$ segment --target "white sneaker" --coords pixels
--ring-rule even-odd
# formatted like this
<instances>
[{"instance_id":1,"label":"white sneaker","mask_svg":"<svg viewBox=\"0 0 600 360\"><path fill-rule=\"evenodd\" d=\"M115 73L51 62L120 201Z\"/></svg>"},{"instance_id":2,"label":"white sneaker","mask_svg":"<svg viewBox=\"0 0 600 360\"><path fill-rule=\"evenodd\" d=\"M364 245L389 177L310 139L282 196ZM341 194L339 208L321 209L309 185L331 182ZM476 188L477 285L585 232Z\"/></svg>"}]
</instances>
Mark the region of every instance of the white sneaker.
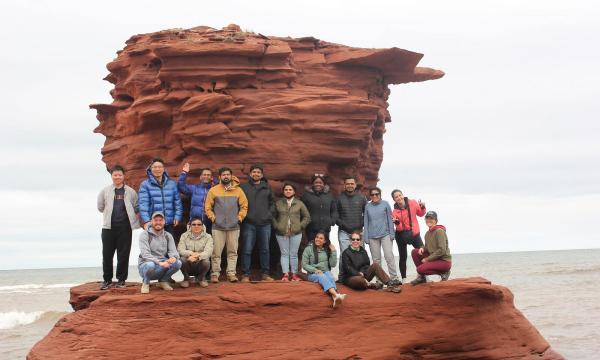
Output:
<instances>
[{"instance_id":1,"label":"white sneaker","mask_svg":"<svg viewBox=\"0 0 600 360\"><path fill-rule=\"evenodd\" d=\"M339 305L341 305L343 301L346 297L348 295L344 294L337 294L333 301L332 307L334 308Z\"/></svg>"},{"instance_id":2,"label":"white sneaker","mask_svg":"<svg viewBox=\"0 0 600 360\"><path fill-rule=\"evenodd\" d=\"M141 287L141 293L144 294L148 294L150 291L150 285L148 284L143 283Z\"/></svg>"},{"instance_id":3,"label":"white sneaker","mask_svg":"<svg viewBox=\"0 0 600 360\"><path fill-rule=\"evenodd\" d=\"M185 281L182 281L179 283L180 287L184 288L188 288L189 286L189 281L183 280Z\"/></svg>"},{"instance_id":4,"label":"white sneaker","mask_svg":"<svg viewBox=\"0 0 600 360\"><path fill-rule=\"evenodd\" d=\"M159 287L166 291L173 291L173 289L170 285L169 282L162 282L162 281L158 283Z\"/></svg>"},{"instance_id":5,"label":"white sneaker","mask_svg":"<svg viewBox=\"0 0 600 360\"><path fill-rule=\"evenodd\" d=\"M409 282L407 278L402 278L402 284L408 284L408 282Z\"/></svg>"}]
</instances>

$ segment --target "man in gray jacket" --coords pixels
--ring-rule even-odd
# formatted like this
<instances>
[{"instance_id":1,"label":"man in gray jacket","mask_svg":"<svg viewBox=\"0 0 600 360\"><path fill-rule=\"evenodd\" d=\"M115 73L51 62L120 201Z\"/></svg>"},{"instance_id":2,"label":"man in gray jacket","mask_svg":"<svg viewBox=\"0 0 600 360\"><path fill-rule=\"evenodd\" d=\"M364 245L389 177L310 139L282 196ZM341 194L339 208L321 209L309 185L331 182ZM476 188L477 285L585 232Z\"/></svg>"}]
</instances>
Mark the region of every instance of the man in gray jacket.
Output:
<instances>
[{"instance_id":1,"label":"man in gray jacket","mask_svg":"<svg viewBox=\"0 0 600 360\"><path fill-rule=\"evenodd\" d=\"M119 288L125 287L125 282L128 276L128 269L132 238L132 229L139 228L138 215L138 195L132 188L124 184L124 177L125 171L121 166L117 165L110 170L112 180L112 184L101 190L97 199L97 207L99 211L103 213L102 240L103 272L103 282L101 286L101 290L105 290L111 287L113 274L113 258L116 250L117 254L117 272L116 270L117 282L116 287Z\"/></svg>"},{"instance_id":2,"label":"man in gray jacket","mask_svg":"<svg viewBox=\"0 0 600 360\"><path fill-rule=\"evenodd\" d=\"M145 294L149 293L149 284L151 280L159 280L159 285L163 290L172 291L173 289L169 284L169 278L181 268L182 264L180 260L180 256L176 248L173 236L164 230L165 222L164 213L157 211L152 214L151 223L147 230L141 233L139 240L140 255L138 261L138 269L143 281L140 293Z\"/></svg>"}]
</instances>

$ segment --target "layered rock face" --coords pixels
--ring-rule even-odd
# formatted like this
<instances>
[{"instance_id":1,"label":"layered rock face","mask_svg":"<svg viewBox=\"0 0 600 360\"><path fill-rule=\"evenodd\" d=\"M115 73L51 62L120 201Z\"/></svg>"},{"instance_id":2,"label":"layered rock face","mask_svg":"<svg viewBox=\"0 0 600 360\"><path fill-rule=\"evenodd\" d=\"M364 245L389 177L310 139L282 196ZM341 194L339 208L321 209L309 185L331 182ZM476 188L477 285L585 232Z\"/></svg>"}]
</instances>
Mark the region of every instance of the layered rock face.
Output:
<instances>
[{"instance_id":1,"label":"layered rock face","mask_svg":"<svg viewBox=\"0 0 600 360\"><path fill-rule=\"evenodd\" d=\"M562 359L514 306L511 291L481 278L470 278L403 287L401 294L379 291L356 292L340 286L349 296L340 308L331 309L330 300L316 284L306 282L241 284L220 283L205 289L195 287L166 292L153 287L149 295L139 294L139 285L131 285L124 289L98 290L98 283L85 284L71 289L71 303L77 311L62 318L46 337L31 349L27 359L89 359L93 358L124 359L158 357L172 359L447 359Z\"/></svg>"},{"instance_id":2,"label":"layered rock face","mask_svg":"<svg viewBox=\"0 0 600 360\"><path fill-rule=\"evenodd\" d=\"M329 176L335 190L341 189L341 177L346 174L356 175L359 183L367 186L376 185L383 156L382 149L385 123L391 121L387 101L390 92L387 85L438 79L445 74L441 71L417 66L423 55L398 48L382 49L361 49L326 42L310 37L296 39L266 36L242 31L236 24L219 30L206 27L168 30L131 37L115 59L107 66L110 73L105 79L115 85L111 93L114 100L111 104L94 104L100 124L94 131L107 136L102 150L103 160L109 168L117 163L126 166L130 183L136 188L146 176L145 169L153 157L163 157L172 176L176 175L185 161L192 164L192 175L198 175L201 167L217 168L223 166L230 166L236 174L247 173L251 163L263 163L266 175L277 189L283 180L305 185L314 173L323 173Z\"/></svg>"}]
</instances>

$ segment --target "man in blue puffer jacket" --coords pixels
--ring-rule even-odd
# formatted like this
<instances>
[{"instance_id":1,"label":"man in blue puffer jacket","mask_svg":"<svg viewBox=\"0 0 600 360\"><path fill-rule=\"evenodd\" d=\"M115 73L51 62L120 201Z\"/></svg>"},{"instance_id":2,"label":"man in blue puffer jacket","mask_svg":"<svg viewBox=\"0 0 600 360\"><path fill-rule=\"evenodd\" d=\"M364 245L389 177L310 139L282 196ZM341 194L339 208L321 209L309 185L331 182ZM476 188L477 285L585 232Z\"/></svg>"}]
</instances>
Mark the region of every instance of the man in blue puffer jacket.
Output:
<instances>
[{"instance_id":1,"label":"man in blue puffer jacket","mask_svg":"<svg viewBox=\"0 0 600 360\"><path fill-rule=\"evenodd\" d=\"M165 169L164 162L161 158L154 158L147 169L148 179L143 181L139 190L139 211L143 224L144 229L147 229L151 220L151 214L158 211L165 215L165 225L164 229L173 235L173 228L181 222L183 215L183 207L176 182L169 177Z\"/></svg>"},{"instance_id":2,"label":"man in blue puffer jacket","mask_svg":"<svg viewBox=\"0 0 600 360\"><path fill-rule=\"evenodd\" d=\"M211 187L219 181L213 181L211 169L207 168L201 168L200 183L191 185L186 183L187 178L190 170L190 164L185 162L177 184L179 192L191 197L190 219L197 218L202 219L207 233L212 234L212 222L207 217L204 210L205 204L206 196Z\"/></svg>"}]
</instances>

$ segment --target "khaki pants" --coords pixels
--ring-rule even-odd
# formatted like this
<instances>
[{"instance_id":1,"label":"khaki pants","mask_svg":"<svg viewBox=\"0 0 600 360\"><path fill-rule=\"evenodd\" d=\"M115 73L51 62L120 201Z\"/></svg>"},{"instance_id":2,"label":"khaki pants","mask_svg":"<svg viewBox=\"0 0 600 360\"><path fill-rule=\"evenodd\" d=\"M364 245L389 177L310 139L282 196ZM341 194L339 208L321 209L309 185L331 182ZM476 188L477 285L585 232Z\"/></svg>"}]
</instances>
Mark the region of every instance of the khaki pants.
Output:
<instances>
[{"instance_id":1,"label":"khaki pants","mask_svg":"<svg viewBox=\"0 0 600 360\"><path fill-rule=\"evenodd\" d=\"M227 267L226 271L229 276L231 274L236 275L236 269L238 253L238 240L240 231L239 229L233 230L219 230L212 228L212 235L214 243L212 258L212 275L220 276L221 268L221 257L224 247L226 247L227 255Z\"/></svg>"}]
</instances>

